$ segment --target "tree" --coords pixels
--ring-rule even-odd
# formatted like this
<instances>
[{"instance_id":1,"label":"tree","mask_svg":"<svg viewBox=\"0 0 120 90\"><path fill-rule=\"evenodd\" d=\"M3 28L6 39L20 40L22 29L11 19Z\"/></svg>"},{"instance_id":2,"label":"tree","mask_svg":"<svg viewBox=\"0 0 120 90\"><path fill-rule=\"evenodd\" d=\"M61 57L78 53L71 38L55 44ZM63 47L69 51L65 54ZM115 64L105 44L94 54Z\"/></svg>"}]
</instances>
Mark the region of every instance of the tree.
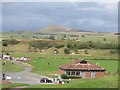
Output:
<instances>
[{"instance_id":1,"label":"tree","mask_svg":"<svg viewBox=\"0 0 120 90\"><path fill-rule=\"evenodd\" d=\"M65 33L63 36L63 38L66 38L67 37Z\"/></svg>"},{"instance_id":2,"label":"tree","mask_svg":"<svg viewBox=\"0 0 120 90\"><path fill-rule=\"evenodd\" d=\"M83 37L85 37L85 35L80 36Z\"/></svg>"},{"instance_id":3,"label":"tree","mask_svg":"<svg viewBox=\"0 0 120 90\"><path fill-rule=\"evenodd\" d=\"M13 38L13 36L10 36L10 38Z\"/></svg>"},{"instance_id":4,"label":"tree","mask_svg":"<svg viewBox=\"0 0 120 90\"><path fill-rule=\"evenodd\" d=\"M104 41L106 41L106 38L103 38Z\"/></svg>"},{"instance_id":5,"label":"tree","mask_svg":"<svg viewBox=\"0 0 120 90\"><path fill-rule=\"evenodd\" d=\"M36 38L34 35L32 38Z\"/></svg>"},{"instance_id":6,"label":"tree","mask_svg":"<svg viewBox=\"0 0 120 90\"><path fill-rule=\"evenodd\" d=\"M88 53L87 49L84 49L84 53L87 54L88 54Z\"/></svg>"},{"instance_id":7,"label":"tree","mask_svg":"<svg viewBox=\"0 0 120 90\"><path fill-rule=\"evenodd\" d=\"M64 53L66 54L70 54L70 49L67 47L64 48Z\"/></svg>"},{"instance_id":8,"label":"tree","mask_svg":"<svg viewBox=\"0 0 120 90\"><path fill-rule=\"evenodd\" d=\"M6 53L6 55L9 55L9 53Z\"/></svg>"},{"instance_id":9,"label":"tree","mask_svg":"<svg viewBox=\"0 0 120 90\"><path fill-rule=\"evenodd\" d=\"M76 40L79 40L79 38L76 38Z\"/></svg>"},{"instance_id":10,"label":"tree","mask_svg":"<svg viewBox=\"0 0 120 90\"><path fill-rule=\"evenodd\" d=\"M89 41L89 46L92 47L93 45L92 46L92 41Z\"/></svg>"},{"instance_id":11,"label":"tree","mask_svg":"<svg viewBox=\"0 0 120 90\"><path fill-rule=\"evenodd\" d=\"M51 40L55 40L55 39L54 35L51 35L50 38Z\"/></svg>"},{"instance_id":12,"label":"tree","mask_svg":"<svg viewBox=\"0 0 120 90\"><path fill-rule=\"evenodd\" d=\"M3 42L3 46L7 46L9 45L5 42Z\"/></svg>"}]
</instances>

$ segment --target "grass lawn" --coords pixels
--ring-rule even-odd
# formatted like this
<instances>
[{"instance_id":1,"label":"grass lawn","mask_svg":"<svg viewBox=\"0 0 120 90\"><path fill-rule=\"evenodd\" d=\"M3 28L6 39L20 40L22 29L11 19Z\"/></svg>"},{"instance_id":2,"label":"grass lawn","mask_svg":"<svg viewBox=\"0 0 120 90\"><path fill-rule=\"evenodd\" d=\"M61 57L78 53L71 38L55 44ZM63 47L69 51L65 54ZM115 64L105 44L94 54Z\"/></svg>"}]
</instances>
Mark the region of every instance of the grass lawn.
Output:
<instances>
[{"instance_id":1,"label":"grass lawn","mask_svg":"<svg viewBox=\"0 0 120 90\"><path fill-rule=\"evenodd\" d=\"M83 79L75 80L71 80L71 82L70 84L58 85L45 85L47 84L40 85L42 84L30 86L30 88L111 88L118 87L118 78L119 77L115 76L115 74L118 70L118 62L117 60L106 60L104 59L108 58L112 59L112 55L109 54L107 50L90 50L92 51L87 51L91 53L91 55L78 55L72 56L74 55L68 55L60 54L55 56L54 54L47 54L43 55L39 53L12 53L9 55L16 57L22 57L22 56L26 57L30 57L32 60L32 61L27 63L31 64L34 67L32 71L34 73L35 73L46 76L53 77L54 74L58 73L59 67L60 66L67 63L71 62L74 58L84 58L88 61L95 64L98 63L99 65L100 66L105 68L110 74L108 77L99 79ZM100 59L101 57L101 60L92 60L95 58L99 58ZM116 57L117 59L117 55L113 55L113 59ZM45 58L40 58L43 56L45 56ZM48 64L49 62L49 66Z\"/></svg>"},{"instance_id":2,"label":"grass lawn","mask_svg":"<svg viewBox=\"0 0 120 90\"><path fill-rule=\"evenodd\" d=\"M118 73L118 62L120 61L112 60L89 60L89 62L91 62L95 64L98 63L99 65L100 66L105 68L107 72L111 73L112 74L116 73L117 71Z\"/></svg>"},{"instance_id":3,"label":"grass lawn","mask_svg":"<svg viewBox=\"0 0 120 90\"><path fill-rule=\"evenodd\" d=\"M54 58L48 59L47 58L43 60L43 63L41 59L37 58L35 59L33 59L35 60L31 62L32 66L34 66L35 67L32 72L44 75L51 76L53 74L58 73L59 67L61 65L69 62L72 60L66 59L57 59L55 60ZM118 61L115 61L111 60L113 61L107 60L89 60L89 62L95 63L93 64L99 63L99 65L105 68L107 72L114 73L118 71ZM48 61L50 64L51 65L48 65Z\"/></svg>"},{"instance_id":4,"label":"grass lawn","mask_svg":"<svg viewBox=\"0 0 120 90\"><path fill-rule=\"evenodd\" d=\"M83 79L71 80L69 84L58 85L58 84L51 85L45 84L34 85L29 87L30 88L117 88L118 86L118 77L107 77L107 78L93 79Z\"/></svg>"},{"instance_id":5,"label":"grass lawn","mask_svg":"<svg viewBox=\"0 0 120 90\"><path fill-rule=\"evenodd\" d=\"M75 58L84 58L84 59L89 61L90 62L94 63L94 64L98 63L100 67L101 66L103 67L108 71L106 72L114 73L118 71L118 60L110 60L108 58L110 56L112 56L112 55L111 55L107 53L109 51L105 50L98 50L95 52L95 50L92 50L88 52L95 53L92 55L84 55L80 56L82 55L78 55L72 56L74 55L69 55L59 54L55 56L54 54L48 54L42 55L39 53L12 53L11 56L18 57L30 57L32 60L33 61L28 63L30 64L34 67L32 71L32 72L37 73L42 75L51 76L56 73L58 73L59 67L60 66L63 64L65 64L72 61L74 57ZM93 59L97 58L95 59L99 58L99 59L101 58L101 60L93 60ZM117 59L117 56L118 55L113 55L114 59L115 57L116 56ZM40 58L43 56L45 56L45 58ZM108 60L105 60L107 57ZM101 57L102 55L104 57ZM49 65L47 64L50 63ZM96 52L98 51L98 53ZM99 57L98 55L99 53Z\"/></svg>"},{"instance_id":6,"label":"grass lawn","mask_svg":"<svg viewBox=\"0 0 120 90\"><path fill-rule=\"evenodd\" d=\"M4 60L1 62L2 68L2 72L17 72L25 70L24 69L24 68L21 67L15 64L10 61L6 60ZM3 62L7 62L6 63L3 67L3 64L2 66Z\"/></svg>"},{"instance_id":7,"label":"grass lawn","mask_svg":"<svg viewBox=\"0 0 120 90\"><path fill-rule=\"evenodd\" d=\"M14 56L23 56L21 55L31 57L32 61L27 63L31 64L33 67L34 67L32 71L33 72L41 75L50 76L50 77L56 73L58 73L59 67L60 66L67 63L71 62L73 59L74 58L80 58L80 57L79 55L75 56L69 55L62 55L64 54L56 55L56 56L53 54L49 55L51 54L47 55L49 54L44 55L45 57L46 58L41 58L39 57L44 56L40 54L30 54L26 53L28 54L14 54ZM82 57L84 58L90 62L94 63L94 64L98 63L100 67L101 66L104 67L107 71L108 72L112 73L112 74L118 71L118 61L116 60L103 60L105 59L101 60L93 60L91 59L93 58L89 59L88 60L89 56L87 57ZM49 66L48 64L49 62Z\"/></svg>"},{"instance_id":8,"label":"grass lawn","mask_svg":"<svg viewBox=\"0 0 120 90\"><path fill-rule=\"evenodd\" d=\"M13 84L6 84L2 85L2 88L14 88L20 86L30 86L27 84L15 83Z\"/></svg>"}]
</instances>

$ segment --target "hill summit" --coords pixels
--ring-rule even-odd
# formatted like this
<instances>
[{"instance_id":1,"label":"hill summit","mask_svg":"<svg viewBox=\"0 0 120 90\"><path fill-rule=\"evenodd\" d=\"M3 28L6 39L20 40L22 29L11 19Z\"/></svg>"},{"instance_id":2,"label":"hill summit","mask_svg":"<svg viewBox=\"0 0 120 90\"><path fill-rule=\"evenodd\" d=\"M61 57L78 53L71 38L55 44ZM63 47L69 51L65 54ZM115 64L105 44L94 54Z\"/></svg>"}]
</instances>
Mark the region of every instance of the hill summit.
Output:
<instances>
[{"instance_id":1,"label":"hill summit","mask_svg":"<svg viewBox=\"0 0 120 90\"><path fill-rule=\"evenodd\" d=\"M48 33L55 32L53 33L64 32L90 32L92 31L83 30L79 29L67 28L63 26L57 25L53 25L49 26L45 28L42 29L41 32Z\"/></svg>"}]
</instances>

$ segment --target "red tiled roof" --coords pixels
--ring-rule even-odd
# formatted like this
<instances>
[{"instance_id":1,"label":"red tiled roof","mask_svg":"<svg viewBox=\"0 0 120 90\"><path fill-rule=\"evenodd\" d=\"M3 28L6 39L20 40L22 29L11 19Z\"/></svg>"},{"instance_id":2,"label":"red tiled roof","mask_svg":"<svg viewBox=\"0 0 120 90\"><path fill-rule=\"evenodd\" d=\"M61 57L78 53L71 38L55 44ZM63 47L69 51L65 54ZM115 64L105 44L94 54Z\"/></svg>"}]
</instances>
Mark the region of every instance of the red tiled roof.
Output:
<instances>
[{"instance_id":1,"label":"red tiled roof","mask_svg":"<svg viewBox=\"0 0 120 90\"><path fill-rule=\"evenodd\" d=\"M65 64L60 67L62 69L68 70L66 69L73 70L105 70L105 69L101 67L86 61L82 59L75 59L74 61L68 64ZM82 64L79 62L83 61L88 62L86 64Z\"/></svg>"}]
</instances>

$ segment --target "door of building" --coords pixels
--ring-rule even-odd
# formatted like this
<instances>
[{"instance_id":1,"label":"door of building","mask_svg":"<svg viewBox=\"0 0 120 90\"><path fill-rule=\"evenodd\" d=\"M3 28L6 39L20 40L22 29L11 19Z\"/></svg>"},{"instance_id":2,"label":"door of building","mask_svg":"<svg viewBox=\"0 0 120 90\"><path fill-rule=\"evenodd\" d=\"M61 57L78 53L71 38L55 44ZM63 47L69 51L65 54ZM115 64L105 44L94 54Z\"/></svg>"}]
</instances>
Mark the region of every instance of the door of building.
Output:
<instances>
[{"instance_id":1,"label":"door of building","mask_svg":"<svg viewBox=\"0 0 120 90\"><path fill-rule=\"evenodd\" d=\"M91 71L91 78L95 78L95 72L93 71Z\"/></svg>"},{"instance_id":2,"label":"door of building","mask_svg":"<svg viewBox=\"0 0 120 90\"><path fill-rule=\"evenodd\" d=\"M85 78L86 76L86 72L85 71L81 71L80 75L81 75L82 78Z\"/></svg>"}]
</instances>

